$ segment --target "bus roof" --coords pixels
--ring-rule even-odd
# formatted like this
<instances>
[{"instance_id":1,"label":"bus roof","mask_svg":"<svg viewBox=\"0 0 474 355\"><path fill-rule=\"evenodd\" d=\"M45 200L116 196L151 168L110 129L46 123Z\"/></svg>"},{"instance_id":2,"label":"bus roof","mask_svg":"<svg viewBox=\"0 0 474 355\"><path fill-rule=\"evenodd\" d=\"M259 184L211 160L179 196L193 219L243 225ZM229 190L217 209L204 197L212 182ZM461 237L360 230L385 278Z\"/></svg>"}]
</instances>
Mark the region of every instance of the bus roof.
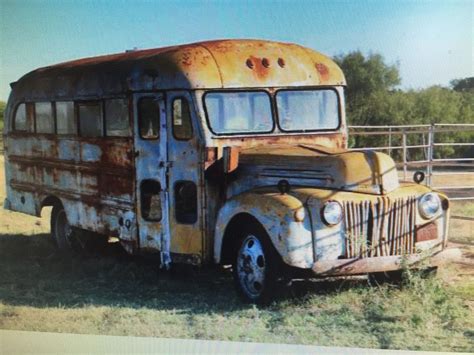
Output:
<instances>
[{"instance_id":1,"label":"bus roof","mask_svg":"<svg viewBox=\"0 0 474 355\"><path fill-rule=\"evenodd\" d=\"M295 44L258 40L218 40L152 49L127 51L123 53L80 59L37 69L25 75L13 85L13 95L18 99L39 99L106 96L135 91L178 89L207 89L336 85L345 85L345 78L340 68L330 58L315 51Z\"/></svg>"}]
</instances>

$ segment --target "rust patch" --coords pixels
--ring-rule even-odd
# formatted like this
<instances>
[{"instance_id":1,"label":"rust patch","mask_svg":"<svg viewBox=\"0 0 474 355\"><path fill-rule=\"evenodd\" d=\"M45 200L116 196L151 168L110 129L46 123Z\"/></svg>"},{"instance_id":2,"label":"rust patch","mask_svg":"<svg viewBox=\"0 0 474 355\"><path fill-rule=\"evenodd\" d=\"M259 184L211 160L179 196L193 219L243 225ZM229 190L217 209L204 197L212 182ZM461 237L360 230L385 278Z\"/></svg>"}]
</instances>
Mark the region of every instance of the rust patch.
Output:
<instances>
[{"instance_id":1,"label":"rust patch","mask_svg":"<svg viewBox=\"0 0 474 355\"><path fill-rule=\"evenodd\" d=\"M253 65L253 72L258 79L261 80L265 79L269 74L269 67L268 59L265 58L259 58L251 55L250 59ZM267 62L268 66L265 66L264 61L264 59L266 59L266 64Z\"/></svg>"},{"instance_id":2,"label":"rust patch","mask_svg":"<svg viewBox=\"0 0 474 355\"><path fill-rule=\"evenodd\" d=\"M436 239L438 234L436 224L433 222L430 223L417 228L416 235L416 242L420 242L432 240Z\"/></svg>"},{"instance_id":3,"label":"rust patch","mask_svg":"<svg viewBox=\"0 0 474 355\"><path fill-rule=\"evenodd\" d=\"M315 66L320 76L322 81L328 81L329 79L329 69L325 64L321 63L316 63Z\"/></svg>"}]
</instances>

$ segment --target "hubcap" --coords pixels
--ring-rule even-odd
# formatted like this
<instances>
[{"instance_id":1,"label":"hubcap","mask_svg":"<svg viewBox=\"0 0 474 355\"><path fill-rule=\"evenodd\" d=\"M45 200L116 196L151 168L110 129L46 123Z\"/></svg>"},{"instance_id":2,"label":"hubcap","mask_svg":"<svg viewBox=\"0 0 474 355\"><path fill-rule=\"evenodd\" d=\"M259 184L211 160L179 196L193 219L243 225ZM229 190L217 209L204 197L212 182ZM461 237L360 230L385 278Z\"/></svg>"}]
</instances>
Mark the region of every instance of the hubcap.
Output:
<instances>
[{"instance_id":1,"label":"hubcap","mask_svg":"<svg viewBox=\"0 0 474 355\"><path fill-rule=\"evenodd\" d=\"M263 291L264 286L266 261L262 245L257 237L249 234L244 240L239 250L237 261L237 272L240 283L246 293L252 298L258 297Z\"/></svg>"}]
</instances>

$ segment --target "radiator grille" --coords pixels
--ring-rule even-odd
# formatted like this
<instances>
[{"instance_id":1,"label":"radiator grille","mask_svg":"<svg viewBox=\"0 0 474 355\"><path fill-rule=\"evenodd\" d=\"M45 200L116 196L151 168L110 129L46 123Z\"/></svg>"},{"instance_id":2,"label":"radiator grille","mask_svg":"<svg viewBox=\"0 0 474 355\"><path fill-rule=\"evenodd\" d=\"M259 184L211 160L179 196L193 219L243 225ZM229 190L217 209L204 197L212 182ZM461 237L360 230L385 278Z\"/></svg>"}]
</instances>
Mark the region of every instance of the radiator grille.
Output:
<instances>
[{"instance_id":1,"label":"radiator grille","mask_svg":"<svg viewBox=\"0 0 474 355\"><path fill-rule=\"evenodd\" d=\"M415 219L417 203L416 197L410 197L391 200L386 197L380 197L375 201L353 202L347 201L343 203L344 211L344 218L346 238L346 258L387 256L411 254L415 252Z\"/></svg>"}]
</instances>

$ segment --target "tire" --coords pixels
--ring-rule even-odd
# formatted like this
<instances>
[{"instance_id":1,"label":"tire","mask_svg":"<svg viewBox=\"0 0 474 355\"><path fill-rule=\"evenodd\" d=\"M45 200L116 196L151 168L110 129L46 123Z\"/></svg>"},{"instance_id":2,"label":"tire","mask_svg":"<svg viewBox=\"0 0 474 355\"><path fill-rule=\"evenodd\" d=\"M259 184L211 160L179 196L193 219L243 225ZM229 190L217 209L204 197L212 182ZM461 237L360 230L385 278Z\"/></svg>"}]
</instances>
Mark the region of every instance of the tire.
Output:
<instances>
[{"instance_id":1,"label":"tire","mask_svg":"<svg viewBox=\"0 0 474 355\"><path fill-rule=\"evenodd\" d=\"M282 263L281 259L274 248L265 232L255 228L242 233L235 246L235 250L234 261L232 267L235 287L239 296L244 302L249 303L265 305L271 302L275 294L277 283L280 273Z\"/></svg>"},{"instance_id":2,"label":"tire","mask_svg":"<svg viewBox=\"0 0 474 355\"><path fill-rule=\"evenodd\" d=\"M77 251L82 249L81 243L77 235L77 231L72 227L69 224L64 208L61 206L55 206L52 211L51 218L51 234L54 241L59 250L66 252Z\"/></svg>"}]
</instances>

